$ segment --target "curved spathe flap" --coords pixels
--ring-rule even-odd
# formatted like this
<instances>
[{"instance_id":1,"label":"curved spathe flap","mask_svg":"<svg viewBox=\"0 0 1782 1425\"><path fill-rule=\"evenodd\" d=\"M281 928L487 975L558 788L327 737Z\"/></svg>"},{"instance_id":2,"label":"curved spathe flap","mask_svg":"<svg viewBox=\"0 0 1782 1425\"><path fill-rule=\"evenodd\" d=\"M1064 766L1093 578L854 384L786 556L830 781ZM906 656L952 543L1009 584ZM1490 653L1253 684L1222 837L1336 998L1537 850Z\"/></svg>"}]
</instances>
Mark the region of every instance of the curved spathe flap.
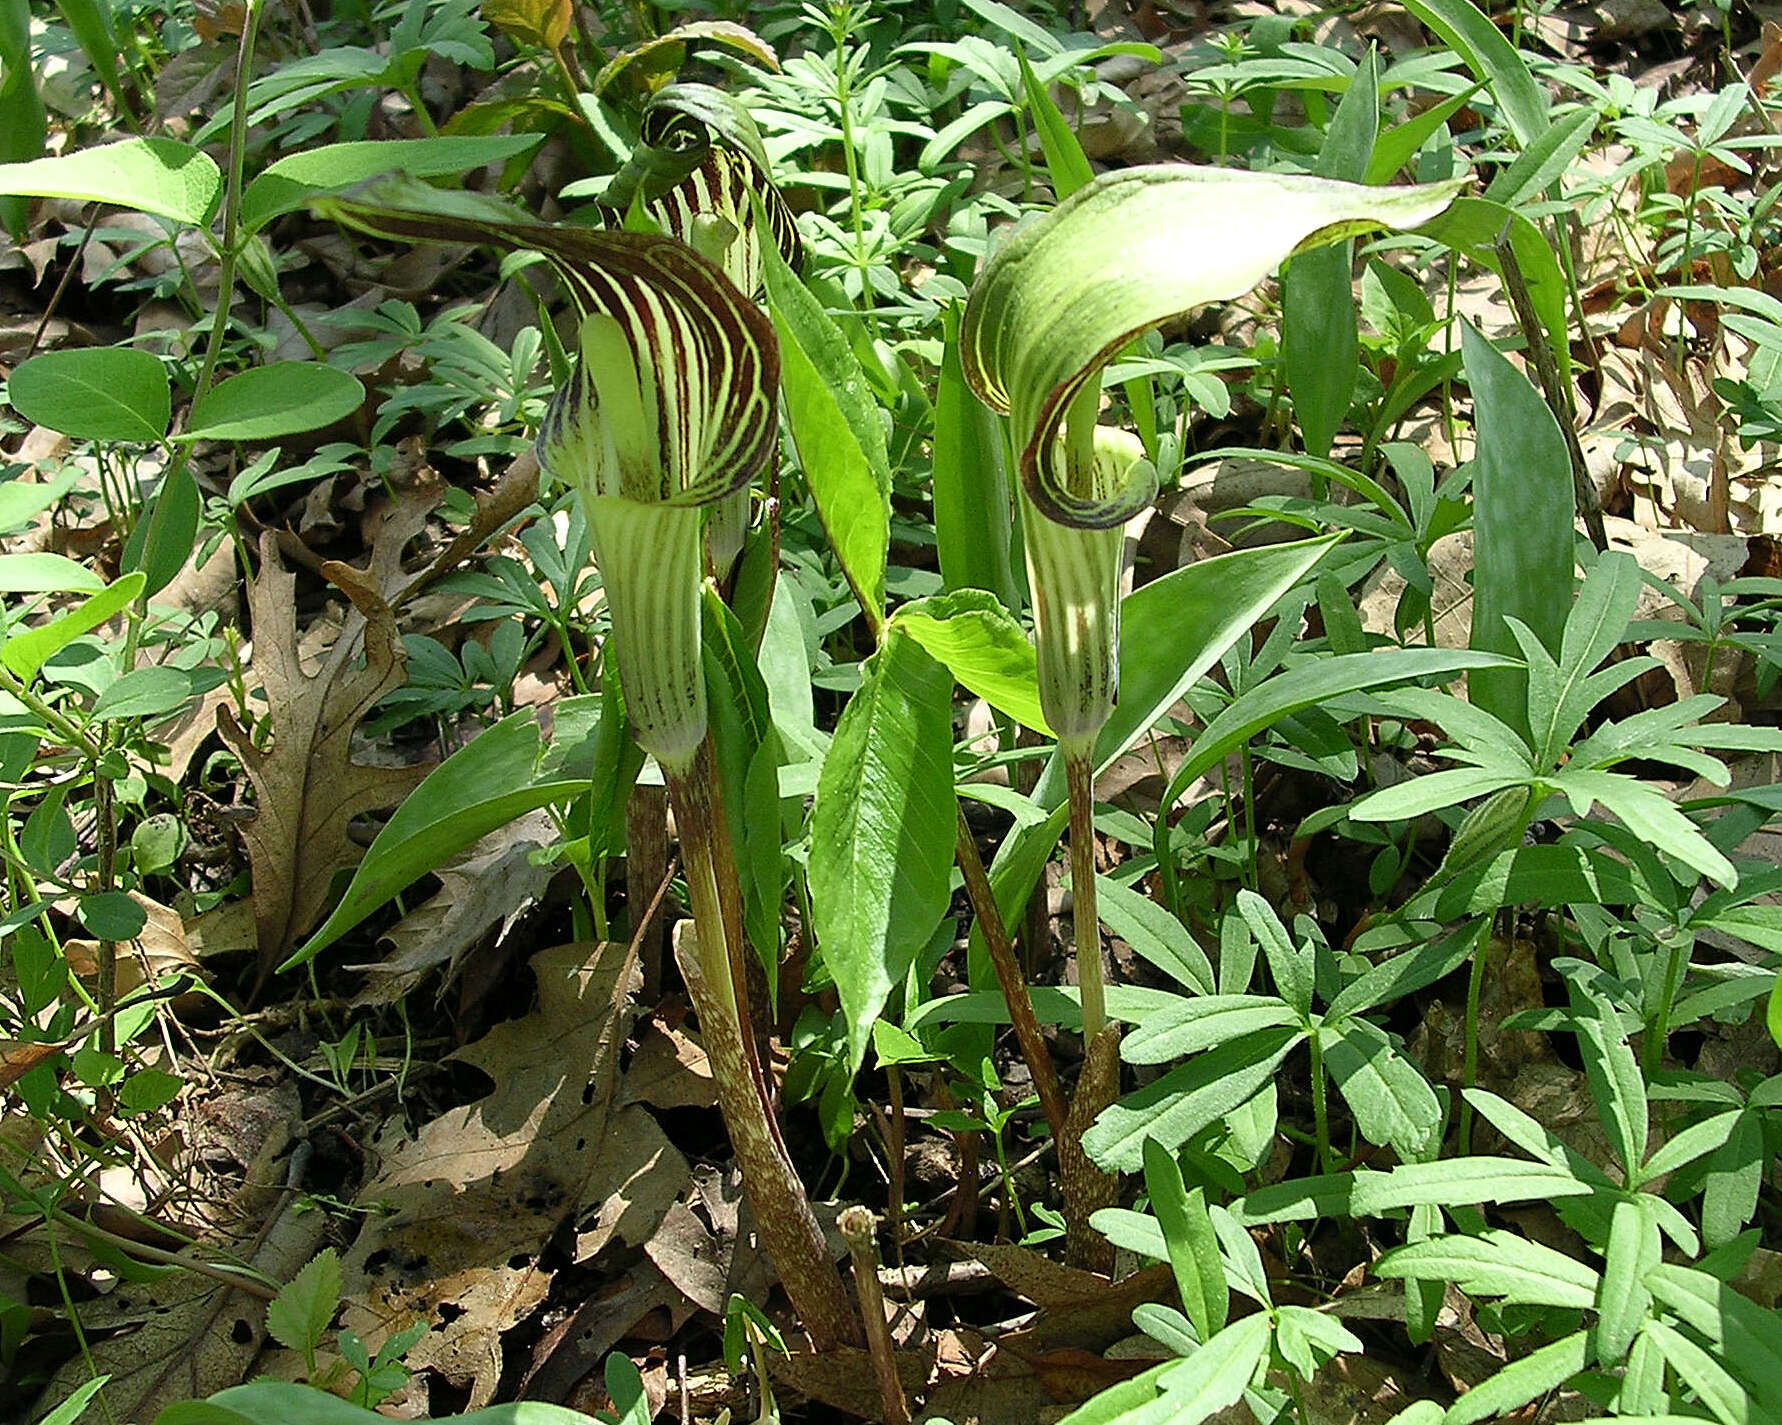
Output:
<instances>
[{"instance_id":1,"label":"curved spathe flap","mask_svg":"<svg viewBox=\"0 0 1782 1425\"><path fill-rule=\"evenodd\" d=\"M702 505L745 486L768 466L775 450L779 352L771 320L712 263L673 237L539 223L494 200L471 194L442 192L412 181L387 180L348 195L321 199L314 206L326 216L379 236L417 241L480 243L508 251L536 250L546 256L568 285L584 315L598 313L610 318L628 345L642 408L651 414L656 430L656 484L632 497ZM565 392L580 390L583 411L595 410L594 374L581 360ZM608 360L601 369L621 369Z\"/></svg>"},{"instance_id":2,"label":"curved spathe flap","mask_svg":"<svg viewBox=\"0 0 1782 1425\"><path fill-rule=\"evenodd\" d=\"M1104 174L1048 212L1017 229L991 257L974 284L961 324L960 353L964 379L987 405L1012 417L1023 484L1039 509L1054 520L1087 528L1111 528L1146 506L1152 494L1140 478L1111 493L1089 477L1087 461L1064 459L1059 435L1072 402L1127 343L1144 332L1204 303L1241 297L1295 250L1381 227L1412 227L1441 213L1464 183L1385 189L1307 177L1177 165L1151 165Z\"/></svg>"}]
</instances>

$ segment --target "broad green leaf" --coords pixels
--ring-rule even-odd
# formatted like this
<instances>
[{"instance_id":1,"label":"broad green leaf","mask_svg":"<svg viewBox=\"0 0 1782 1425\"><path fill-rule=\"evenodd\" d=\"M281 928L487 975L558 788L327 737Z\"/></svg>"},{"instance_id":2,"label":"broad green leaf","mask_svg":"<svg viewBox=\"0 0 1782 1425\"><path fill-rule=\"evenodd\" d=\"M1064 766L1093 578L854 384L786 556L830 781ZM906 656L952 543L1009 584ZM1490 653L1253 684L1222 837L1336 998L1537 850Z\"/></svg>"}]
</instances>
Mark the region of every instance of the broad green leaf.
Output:
<instances>
[{"instance_id":1,"label":"broad green leaf","mask_svg":"<svg viewBox=\"0 0 1782 1425\"><path fill-rule=\"evenodd\" d=\"M1052 99L1049 92L1036 76L1023 48L1017 43L1015 50L1028 107L1039 137L1047 168L1056 197L1061 201L1093 181L1093 171L1077 137Z\"/></svg>"},{"instance_id":2,"label":"broad green leaf","mask_svg":"<svg viewBox=\"0 0 1782 1425\"><path fill-rule=\"evenodd\" d=\"M184 1401L164 1408L155 1418L154 1425L375 1425L388 1418L316 1388L294 1383L262 1380L220 1391L204 1401ZM521 1402L488 1407L451 1418L455 1425L595 1425L589 1416L565 1407L537 1402Z\"/></svg>"},{"instance_id":3,"label":"broad green leaf","mask_svg":"<svg viewBox=\"0 0 1782 1425\"><path fill-rule=\"evenodd\" d=\"M1330 1003L1326 1020L1332 1022L1398 1000L1445 977L1476 952L1490 920L1481 918L1442 937L1422 942L1415 948L1379 963L1345 986Z\"/></svg>"},{"instance_id":4,"label":"broad green leaf","mask_svg":"<svg viewBox=\"0 0 1782 1425\"><path fill-rule=\"evenodd\" d=\"M105 587L103 579L83 565L64 556L45 552L0 555L0 594L28 594L52 592L92 592Z\"/></svg>"},{"instance_id":5,"label":"broad green leaf","mask_svg":"<svg viewBox=\"0 0 1782 1425\"><path fill-rule=\"evenodd\" d=\"M943 352L935 402L932 453L933 515L937 550L943 581L950 592L973 587L991 592L1010 610L1019 607L1019 593L1011 560L1013 524L1009 489L1003 462L1004 444L998 418L971 395L961 372L958 351L959 307L953 304L943 311Z\"/></svg>"},{"instance_id":6,"label":"broad green leaf","mask_svg":"<svg viewBox=\"0 0 1782 1425\"><path fill-rule=\"evenodd\" d=\"M1206 996L1215 991L1215 976L1210 959L1190 931L1165 908L1125 884L1097 877L1097 904L1101 921L1136 953L1185 987Z\"/></svg>"},{"instance_id":7,"label":"broad green leaf","mask_svg":"<svg viewBox=\"0 0 1782 1425\"><path fill-rule=\"evenodd\" d=\"M267 1332L280 1344L310 1360L326 1334L330 1321L340 1305L342 1275L337 1252L330 1246L319 1252L279 1292L267 1309Z\"/></svg>"},{"instance_id":8,"label":"broad green leaf","mask_svg":"<svg viewBox=\"0 0 1782 1425\"><path fill-rule=\"evenodd\" d=\"M789 424L810 489L829 540L869 623L875 630L883 626L885 566L889 548L890 473L879 409L845 335L771 244L762 244L763 268L769 307L781 341L781 378Z\"/></svg>"},{"instance_id":9,"label":"broad green leaf","mask_svg":"<svg viewBox=\"0 0 1782 1425\"><path fill-rule=\"evenodd\" d=\"M1197 306L1245 294L1303 243L1333 241L1381 226L1414 227L1447 207L1459 184L1389 191L1311 178L1176 165L1153 165L1105 173L1053 209L1021 227L992 254L972 287L960 332L961 367L968 384L994 410L1011 414L1023 485L1045 515L1084 528L1113 528L1150 503L1155 477L1146 463L1120 474L1123 483L1102 488L1087 453L1091 431L1073 426L1067 437L1081 448L1065 455L1057 442L1069 408L1111 356L1139 334Z\"/></svg>"},{"instance_id":10,"label":"broad green leaf","mask_svg":"<svg viewBox=\"0 0 1782 1425\"><path fill-rule=\"evenodd\" d=\"M1384 1031L1365 1020L1350 1020L1335 1031L1320 1029L1320 1043L1325 1066L1353 1113L1357 1130L1371 1143L1390 1146L1406 1157L1427 1151L1440 1131L1443 1115L1440 1101L1420 1071L1394 1048Z\"/></svg>"},{"instance_id":11,"label":"broad green leaf","mask_svg":"<svg viewBox=\"0 0 1782 1425\"><path fill-rule=\"evenodd\" d=\"M1243 1318L1222 1330L1185 1362L1181 1362L1162 1379L1164 1400L1170 1408L1167 1416L1159 1417L1173 1425L1195 1425L1238 1401L1268 1355L1271 1330L1268 1314L1262 1313Z\"/></svg>"},{"instance_id":12,"label":"broad green leaf","mask_svg":"<svg viewBox=\"0 0 1782 1425\"><path fill-rule=\"evenodd\" d=\"M215 215L222 190L221 173L216 163L199 148L168 138L130 138L115 143L79 149L62 156L0 165L0 194L64 198L111 204L169 218L191 227L207 228Z\"/></svg>"},{"instance_id":13,"label":"broad green leaf","mask_svg":"<svg viewBox=\"0 0 1782 1425\"><path fill-rule=\"evenodd\" d=\"M1382 1278L1447 1281L1470 1295L1502 1297L1507 1303L1589 1310L1597 1302L1600 1274L1575 1259L1514 1232L1491 1229L1474 1236L1438 1235L1387 1252L1374 1267Z\"/></svg>"},{"instance_id":14,"label":"broad green leaf","mask_svg":"<svg viewBox=\"0 0 1782 1425\"><path fill-rule=\"evenodd\" d=\"M436 767L401 804L374 838L338 905L307 941L280 967L283 971L308 962L421 876L436 870L483 836L542 806L566 803L590 787L588 780L564 778L534 779L540 751L540 733L532 711L527 710L506 717Z\"/></svg>"},{"instance_id":15,"label":"broad green leaf","mask_svg":"<svg viewBox=\"0 0 1782 1425\"><path fill-rule=\"evenodd\" d=\"M842 713L821 773L812 814L808 875L816 940L836 986L846 1020L851 1066L860 1064L872 1024L947 910L956 821L952 769L951 678L916 642L894 627L866 668L862 685Z\"/></svg>"},{"instance_id":16,"label":"broad green leaf","mask_svg":"<svg viewBox=\"0 0 1782 1425\"><path fill-rule=\"evenodd\" d=\"M1533 630L1547 650L1557 657L1572 599L1574 497L1569 456L1553 416L1526 376L1511 365L1470 323L1462 323L1464 369L1475 400L1478 443L1474 480L1474 606L1471 647L1516 657L1521 650L1504 619L1513 615ZM1528 736L1528 674L1514 668L1475 671L1468 679L1471 701Z\"/></svg>"},{"instance_id":17,"label":"broad green leaf","mask_svg":"<svg viewBox=\"0 0 1782 1425\"><path fill-rule=\"evenodd\" d=\"M127 571L141 569L148 581L144 592L151 598L169 585L192 558L202 512L202 497L188 462L177 460L152 501L147 517L139 520L126 542L122 567Z\"/></svg>"},{"instance_id":18,"label":"broad green leaf","mask_svg":"<svg viewBox=\"0 0 1782 1425\"><path fill-rule=\"evenodd\" d=\"M1309 954L1293 944L1286 930L1266 900L1247 888L1237 892L1236 907L1267 961L1278 994L1302 1021L1310 1018L1313 992L1313 968Z\"/></svg>"},{"instance_id":19,"label":"broad green leaf","mask_svg":"<svg viewBox=\"0 0 1782 1425\"><path fill-rule=\"evenodd\" d=\"M173 667L154 666L135 669L122 675L102 692L93 705L91 716L99 721L129 718L146 719L166 714L181 706L192 695L192 679L189 673Z\"/></svg>"},{"instance_id":20,"label":"broad green leaf","mask_svg":"<svg viewBox=\"0 0 1782 1425\"><path fill-rule=\"evenodd\" d=\"M1603 1270L1594 1303L1598 1316L1595 1340L1597 1360L1607 1368L1621 1365L1650 1311L1652 1298L1643 1281L1648 1272L1661 1262L1663 1247L1655 1217L1638 1201L1624 1198L1614 1205Z\"/></svg>"},{"instance_id":21,"label":"broad green leaf","mask_svg":"<svg viewBox=\"0 0 1782 1425\"><path fill-rule=\"evenodd\" d=\"M240 223L243 233L254 233L279 216L302 209L320 192L338 191L388 172L402 172L417 178L450 177L525 154L542 142L542 134L475 136L444 135L412 139L358 141L325 145L287 156L271 164L249 183L242 198Z\"/></svg>"},{"instance_id":22,"label":"broad green leaf","mask_svg":"<svg viewBox=\"0 0 1782 1425\"><path fill-rule=\"evenodd\" d=\"M1471 1425L1475 1421L1496 1420L1563 1385L1587 1366L1590 1350L1590 1332L1579 1331L1523 1356L1465 1393L1444 1415L1444 1425Z\"/></svg>"},{"instance_id":23,"label":"broad green leaf","mask_svg":"<svg viewBox=\"0 0 1782 1425\"><path fill-rule=\"evenodd\" d=\"M9 533L23 526L41 512L57 504L79 480L79 471L72 467L66 467L52 478L40 481L15 478L0 483L0 533Z\"/></svg>"},{"instance_id":24,"label":"broad green leaf","mask_svg":"<svg viewBox=\"0 0 1782 1425\"><path fill-rule=\"evenodd\" d=\"M46 110L37 89L35 68L32 59L30 0L0 0L0 164L35 159L43 152L46 129ZM6 195L0 189L0 221L19 243L24 241L28 209L21 197Z\"/></svg>"},{"instance_id":25,"label":"broad green leaf","mask_svg":"<svg viewBox=\"0 0 1782 1425\"><path fill-rule=\"evenodd\" d=\"M1349 808L1349 819L1360 822L1379 822L1408 820L1519 784L1526 779L1515 772L1471 767L1459 767L1422 775L1368 795Z\"/></svg>"},{"instance_id":26,"label":"broad green leaf","mask_svg":"<svg viewBox=\"0 0 1782 1425\"><path fill-rule=\"evenodd\" d=\"M1509 127L1520 147L1529 148L1549 130L1548 100L1516 49L1484 12L1470 0L1405 0L1405 8L1446 41L1477 78L1488 83Z\"/></svg>"},{"instance_id":27,"label":"broad green leaf","mask_svg":"<svg viewBox=\"0 0 1782 1425\"><path fill-rule=\"evenodd\" d=\"M892 624L919 644L952 675L955 681L1002 713L1039 732L1050 733L1040 708L1034 648L1030 640L998 600L981 590L969 589L901 606Z\"/></svg>"},{"instance_id":28,"label":"broad green leaf","mask_svg":"<svg viewBox=\"0 0 1782 1425\"><path fill-rule=\"evenodd\" d=\"M1172 1150L1262 1089L1304 1034L1294 1027L1261 1030L1226 1042L1180 1066L1104 1111L1083 1137L1084 1149L1094 1161L1110 1171L1137 1172L1142 1168L1143 1142L1153 1137Z\"/></svg>"},{"instance_id":29,"label":"broad green leaf","mask_svg":"<svg viewBox=\"0 0 1782 1425\"><path fill-rule=\"evenodd\" d=\"M146 352L126 347L93 347L43 353L19 365L8 382L9 402L25 419L77 438L144 444L157 443L166 433L171 416L171 391L163 362Z\"/></svg>"},{"instance_id":30,"label":"broad green leaf","mask_svg":"<svg viewBox=\"0 0 1782 1425\"><path fill-rule=\"evenodd\" d=\"M1353 278L1353 241L1343 241L1302 253L1289 264L1283 290L1282 349L1295 416L1309 455L1325 456L1348 411L1359 371L1359 348ZM1365 179L1378 128L1378 54L1371 49L1343 95L1327 129L1315 171L1320 177L1358 182Z\"/></svg>"},{"instance_id":31,"label":"broad green leaf","mask_svg":"<svg viewBox=\"0 0 1782 1425\"><path fill-rule=\"evenodd\" d=\"M140 572L127 574L48 624L15 634L0 646L0 661L23 682L31 682L47 659L80 636L102 625L130 606L143 591L146 580Z\"/></svg>"},{"instance_id":32,"label":"broad green leaf","mask_svg":"<svg viewBox=\"0 0 1782 1425\"><path fill-rule=\"evenodd\" d=\"M1253 1191L1230 1206L1234 1218L1247 1225L1330 1216L1368 1216L1425 1204L1443 1206L1530 1201L1591 1194L1593 1188L1564 1169L1505 1157L1474 1156L1433 1163L1400 1165L1385 1173L1365 1170L1289 1181Z\"/></svg>"},{"instance_id":33,"label":"broad green leaf","mask_svg":"<svg viewBox=\"0 0 1782 1425\"><path fill-rule=\"evenodd\" d=\"M1204 1188L1186 1189L1179 1166L1172 1154L1154 1139L1146 1139L1142 1151L1146 1189L1163 1236L1184 1310L1201 1342L1207 1342L1227 1324L1229 1297L1216 1234L1206 1206Z\"/></svg>"},{"instance_id":34,"label":"broad green leaf","mask_svg":"<svg viewBox=\"0 0 1782 1425\"><path fill-rule=\"evenodd\" d=\"M222 382L193 405L183 438L190 440L257 441L319 429L354 414L365 400L364 388L353 375L318 362L290 361L250 369Z\"/></svg>"},{"instance_id":35,"label":"broad green leaf","mask_svg":"<svg viewBox=\"0 0 1782 1425\"><path fill-rule=\"evenodd\" d=\"M1605 853L1573 845L1537 845L1504 852L1490 862L1462 873L1440 891L1433 912L1438 919L1449 920L1464 914L1488 914L1507 906L1530 904L1551 907L1578 904L1613 906L1638 904L1643 898L1643 886L1626 864Z\"/></svg>"},{"instance_id":36,"label":"broad green leaf","mask_svg":"<svg viewBox=\"0 0 1782 1425\"><path fill-rule=\"evenodd\" d=\"M134 940L146 926L146 911L141 903L124 891L102 891L81 896L76 903L76 914L83 925L100 940L120 942Z\"/></svg>"},{"instance_id":37,"label":"broad green leaf","mask_svg":"<svg viewBox=\"0 0 1782 1425\"><path fill-rule=\"evenodd\" d=\"M1716 1248L1731 1242L1756 1214L1759 1194L1768 1162L1762 1114L1755 1112L1740 1112L1724 1143L1714 1151L1708 1162L1701 1212L1702 1237L1707 1247ZM1648 1171L1666 1149L1661 1148L1648 1163Z\"/></svg>"},{"instance_id":38,"label":"broad green leaf","mask_svg":"<svg viewBox=\"0 0 1782 1425\"><path fill-rule=\"evenodd\" d=\"M1304 1017L1280 998L1259 995L1206 993L1192 997L1172 996L1167 1008L1148 1018L1121 1042L1122 1057L1129 1063L1152 1064L1181 1059L1256 1032L1297 1026Z\"/></svg>"}]
</instances>

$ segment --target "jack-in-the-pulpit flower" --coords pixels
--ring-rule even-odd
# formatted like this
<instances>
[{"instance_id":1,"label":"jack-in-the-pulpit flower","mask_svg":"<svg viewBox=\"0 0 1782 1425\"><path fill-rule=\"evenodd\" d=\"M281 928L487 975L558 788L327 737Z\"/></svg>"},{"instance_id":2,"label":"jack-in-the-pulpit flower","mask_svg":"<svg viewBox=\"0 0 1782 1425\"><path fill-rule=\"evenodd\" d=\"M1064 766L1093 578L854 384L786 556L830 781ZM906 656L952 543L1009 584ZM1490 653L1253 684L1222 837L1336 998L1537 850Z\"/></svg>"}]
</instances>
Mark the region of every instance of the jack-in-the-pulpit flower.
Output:
<instances>
[{"instance_id":1,"label":"jack-in-the-pulpit flower","mask_svg":"<svg viewBox=\"0 0 1782 1425\"><path fill-rule=\"evenodd\" d=\"M318 204L338 219L379 235L420 240L485 243L507 250L536 250L549 257L575 297L581 320L573 372L552 400L536 444L540 467L580 493L612 617L610 643L634 736L661 765L676 812L693 927L680 935L682 970L699 1019L722 1111L762 1237L813 1343L822 1348L859 1339L858 1322L776 1126L748 1030L740 943L729 927L740 922L739 896L712 759L706 751L707 710L701 642L703 510L747 487L773 457L777 435L778 345L769 317L711 259L672 236L536 224L485 198L400 186Z\"/></svg>"}]
</instances>

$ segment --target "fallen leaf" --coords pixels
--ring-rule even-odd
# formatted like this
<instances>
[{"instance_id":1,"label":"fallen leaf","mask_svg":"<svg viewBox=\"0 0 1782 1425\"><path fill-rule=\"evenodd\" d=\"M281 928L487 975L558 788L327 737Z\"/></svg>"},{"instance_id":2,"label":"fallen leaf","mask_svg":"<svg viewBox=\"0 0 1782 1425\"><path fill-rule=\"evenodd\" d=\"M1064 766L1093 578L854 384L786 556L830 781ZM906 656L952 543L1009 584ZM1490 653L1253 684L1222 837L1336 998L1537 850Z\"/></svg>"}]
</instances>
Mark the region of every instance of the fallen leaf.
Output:
<instances>
[{"instance_id":1,"label":"fallen leaf","mask_svg":"<svg viewBox=\"0 0 1782 1425\"><path fill-rule=\"evenodd\" d=\"M176 911L155 901L139 891L129 891L129 898L145 911L146 919L142 932L134 941L119 945L117 957L117 993L124 996L145 984L156 984L168 976L187 970L207 979L188 940L182 920ZM63 951L73 972L84 977L98 974L98 942L88 939L71 939L64 942Z\"/></svg>"},{"instance_id":2,"label":"fallen leaf","mask_svg":"<svg viewBox=\"0 0 1782 1425\"><path fill-rule=\"evenodd\" d=\"M353 759L352 736L360 721L382 697L404 683L405 659L391 609L360 572L344 564L326 563L322 571L350 598L356 611L316 670L306 671L299 656L293 576L283 565L275 538L265 535L260 544L262 567L248 594L254 627L253 665L265 694L273 735L269 751L258 747L227 704L217 710L219 736L240 760L256 792L255 816L242 829L253 873L253 898L262 979L273 970L299 936L317 924L326 906L333 876L358 859L347 829L355 816L396 805L425 776L426 768L365 767ZM363 627L364 667L353 665Z\"/></svg>"},{"instance_id":3,"label":"fallen leaf","mask_svg":"<svg viewBox=\"0 0 1782 1425\"><path fill-rule=\"evenodd\" d=\"M343 1262L345 1323L373 1345L418 1318L438 1323L407 1357L411 1366L429 1368L469 1391L472 1410L488 1403L502 1375L502 1334L542 1305L557 1269L542 1250L561 1227L574 1223L583 1250L593 1252L615 1237L642 1244L686 1180L685 1166L642 1109L615 1110L618 1050L624 1041L637 968L625 945L572 944L541 952L530 961L539 985L539 1006L531 1016L502 1024L454 1057L487 1073L497 1086L487 1097L442 1115L392 1151L357 1200L390 1212L369 1221Z\"/></svg>"},{"instance_id":4,"label":"fallen leaf","mask_svg":"<svg viewBox=\"0 0 1782 1425\"><path fill-rule=\"evenodd\" d=\"M536 811L521 817L474 843L463 855L435 871L441 885L434 895L411 911L382 937L393 947L384 961L347 967L368 972L371 979L355 1004L390 1004L405 995L429 969L442 964L455 967L460 957L497 924L505 935L522 913L542 895L556 868L531 864L531 853L557 840L556 826L546 812Z\"/></svg>"}]
</instances>

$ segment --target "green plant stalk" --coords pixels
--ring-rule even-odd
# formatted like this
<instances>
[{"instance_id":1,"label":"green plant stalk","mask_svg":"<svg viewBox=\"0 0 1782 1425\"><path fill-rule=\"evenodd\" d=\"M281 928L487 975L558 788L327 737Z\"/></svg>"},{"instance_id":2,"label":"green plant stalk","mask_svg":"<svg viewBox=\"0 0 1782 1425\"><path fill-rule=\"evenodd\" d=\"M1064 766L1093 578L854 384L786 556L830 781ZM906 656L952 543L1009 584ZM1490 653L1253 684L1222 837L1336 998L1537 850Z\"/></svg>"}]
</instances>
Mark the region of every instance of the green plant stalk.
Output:
<instances>
[{"instance_id":1,"label":"green plant stalk","mask_svg":"<svg viewBox=\"0 0 1782 1425\"><path fill-rule=\"evenodd\" d=\"M860 1327L799 1178L774 1125L746 1045L718 863L719 821L711 794L713 781L709 757L663 768L676 815L693 923L693 945L683 936L676 951L698 1017L720 1105L761 1237L808 1336L818 1351L862 1342Z\"/></svg>"},{"instance_id":2,"label":"green plant stalk","mask_svg":"<svg viewBox=\"0 0 1782 1425\"><path fill-rule=\"evenodd\" d=\"M1484 944L1474 949L1470 966L1466 1000L1462 1082L1463 1089L1475 1088L1478 1062L1478 1020L1486 954L1491 941L1488 935ZM1461 1157L1470 1154L1473 1120L1472 1104L1463 1098L1458 1123L1458 1147Z\"/></svg>"},{"instance_id":3,"label":"green plant stalk","mask_svg":"<svg viewBox=\"0 0 1782 1425\"><path fill-rule=\"evenodd\" d=\"M239 219L243 185L247 123L247 93L265 0L249 0L238 52L223 215L223 232L219 260L218 296L201 368L194 389L193 404L200 402L211 388L226 329L233 292L239 248Z\"/></svg>"},{"instance_id":4,"label":"green plant stalk","mask_svg":"<svg viewBox=\"0 0 1782 1425\"><path fill-rule=\"evenodd\" d=\"M1095 881L1093 809L1093 745L1074 740L1061 746L1066 771L1069 806L1069 838L1076 966L1082 1011L1082 1029L1085 1045L1093 1043L1107 1022L1099 917Z\"/></svg>"},{"instance_id":5,"label":"green plant stalk","mask_svg":"<svg viewBox=\"0 0 1782 1425\"><path fill-rule=\"evenodd\" d=\"M1326 1079L1319 1036L1314 1030L1308 1037L1316 1148L1319 1171L1327 1173L1333 1171L1332 1152L1329 1129Z\"/></svg>"},{"instance_id":6,"label":"green plant stalk","mask_svg":"<svg viewBox=\"0 0 1782 1425\"><path fill-rule=\"evenodd\" d=\"M1641 1047L1641 1070L1648 1079L1658 1070L1668 1038L1672 1013L1685 966L1693 946L1693 937L1683 933L1673 933L1668 939L1665 973L1660 999L1652 1021L1646 1028Z\"/></svg>"}]
</instances>

